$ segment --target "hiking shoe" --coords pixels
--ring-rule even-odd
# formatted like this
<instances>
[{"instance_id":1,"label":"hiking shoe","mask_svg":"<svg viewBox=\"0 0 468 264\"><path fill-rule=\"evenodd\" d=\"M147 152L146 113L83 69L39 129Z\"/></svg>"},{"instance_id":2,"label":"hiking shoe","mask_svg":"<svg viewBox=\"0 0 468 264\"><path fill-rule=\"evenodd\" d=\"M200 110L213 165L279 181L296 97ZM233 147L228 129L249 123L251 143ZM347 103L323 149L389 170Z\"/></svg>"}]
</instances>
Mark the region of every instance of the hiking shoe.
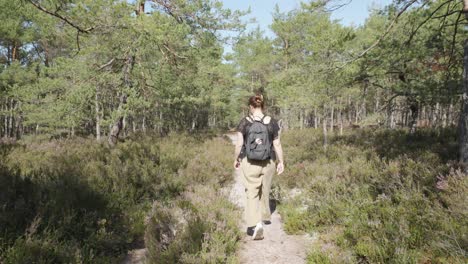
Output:
<instances>
[{"instance_id":1,"label":"hiking shoe","mask_svg":"<svg viewBox=\"0 0 468 264\"><path fill-rule=\"evenodd\" d=\"M247 227L247 232L246 232L248 236L253 236L254 232L255 226L251 226L253 227Z\"/></svg>"},{"instance_id":2,"label":"hiking shoe","mask_svg":"<svg viewBox=\"0 0 468 264\"><path fill-rule=\"evenodd\" d=\"M261 222L257 224L254 230L254 232L252 236L252 239L255 240L259 240L263 239L263 226Z\"/></svg>"},{"instance_id":3,"label":"hiking shoe","mask_svg":"<svg viewBox=\"0 0 468 264\"><path fill-rule=\"evenodd\" d=\"M266 225L270 225L272 222L269 220L263 220L263 224Z\"/></svg>"}]
</instances>

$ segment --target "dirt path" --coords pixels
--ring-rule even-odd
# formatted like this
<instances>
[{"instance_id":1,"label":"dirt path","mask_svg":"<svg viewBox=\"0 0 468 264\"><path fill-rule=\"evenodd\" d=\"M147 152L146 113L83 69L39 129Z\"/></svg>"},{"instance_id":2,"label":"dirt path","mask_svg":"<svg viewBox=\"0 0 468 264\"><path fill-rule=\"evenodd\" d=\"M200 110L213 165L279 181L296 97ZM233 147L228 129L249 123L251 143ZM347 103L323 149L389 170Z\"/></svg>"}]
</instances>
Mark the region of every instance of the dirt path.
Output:
<instances>
[{"instance_id":1,"label":"dirt path","mask_svg":"<svg viewBox=\"0 0 468 264\"><path fill-rule=\"evenodd\" d=\"M291 235L287 235L283 229L280 214L275 210L272 215L272 220L270 225L265 225L264 236L264 240L254 241L250 237L246 236L242 239L240 249L238 255L240 263L257 264L255 263L288 264L296 264L305 263L307 251L312 241L307 236ZM245 196L244 187L242 184L240 171L236 169L235 176L235 181L230 193L230 200L243 209L245 202ZM234 142L236 141L236 134L226 134ZM245 232L247 227L243 221L241 224L242 232Z\"/></svg>"},{"instance_id":2,"label":"dirt path","mask_svg":"<svg viewBox=\"0 0 468 264\"><path fill-rule=\"evenodd\" d=\"M135 249L129 252L125 259L123 260L122 264L141 264L145 263L146 256L147 254L147 249L145 248L141 248L143 249Z\"/></svg>"}]
</instances>

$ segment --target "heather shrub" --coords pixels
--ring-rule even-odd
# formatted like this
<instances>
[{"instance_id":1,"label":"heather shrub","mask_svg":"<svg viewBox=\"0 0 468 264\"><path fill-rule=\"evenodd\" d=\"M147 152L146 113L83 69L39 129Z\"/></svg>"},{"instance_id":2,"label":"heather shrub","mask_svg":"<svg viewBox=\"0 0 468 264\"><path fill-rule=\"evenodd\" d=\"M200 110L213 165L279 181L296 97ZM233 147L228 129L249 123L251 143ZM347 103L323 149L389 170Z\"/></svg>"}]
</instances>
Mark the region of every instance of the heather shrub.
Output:
<instances>
[{"instance_id":1,"label":"heather shrub","mask_svg":"<svg viewBox=\"0 0 468 264\"><path fill-rule=\"evenodd\" d=\"M144 220L154 201L165 203L177 200L196 182L211 183L215 186L227 181L229 177L218 163L227 164L222 149L227 148L227 143L216 139L210 140L210 135L191 136L171 134L165 137L149 136L138 134L126 139L113 148L90 139L77 138L70 140L35 141L30 139L26 142L0 145L0 259L5 263L31 263L30 259L35 259L39 263L112 263L119 262L125 253L142 239L147 228ZM192 162L197 155L203 157L198 157L199 162ZM215 153L203 153L203 150Z\"/></svg>"},{"instance_id":2,"label":"heather shrub","mask_svg":"<svg viewBox=\"0 0 468 264\"><path fill-rule=\"evenodd\" d=\"M232 144L226 140L218 138L208 140L192 149L194 154L187 162L185 167L177 172L177 176L188 184L185 192L175 200L164 203L155 202L148 217L148 221L145 236L145 241L148 248L150 263L236 263L235 254L240 234L237 226L240 215L237 208L225 198L221 190L232 180Z\"/></svg>"},{"instance_id":3,"label":"heather shrub","mask_svg":"<svg viewBox=\"0 0 468 264\"><path fill-rule=\"evenodd\" d=\"M233 170L231 169L232 163L233 147L231 143L224 139L220 138L216 138L206 141L198 147L194 149L196 152L188 162L186 167L181 172L182 175L187 178L187 182L195 184L212 184L218 186L222 186L229 182L233 178L232 175Z\"/></svg>"},{"instance_id":4,"label":"heather shrub","mask_svg":"<svg viewBox=\"0 0 468 264\"><path fill-rule=\"evenodd\" d=\"M323 148L323 138L319 131L308 130L300 131L289 131L281 135L286 157L286 170L284 176L276 177L276 183L285 194L289 188L300 188L300 195L289 199L283 199L279 209L285 221L285 231L292 233L318 233L323 245L334 245L333 247L324 246L310 254L308 261L312 263L351 263L355 262L368 263L420 263L429 261L433 263L465 263L467 259L467 186L466 176L456 169L456 134L452 131L445 128L440 130L422 130L412 135L403 130L366 130L347 132L342 136L330 135L327 148ZM342 253L331 252L330 248L338 248ZM305 144L301 145L296 142L301 138ZM329 231L334 229L333 236Z\"/></svg>"},{"instance_id":5,"label":"heather shrub","mask_svg":"<svg viewBox=\"0 0 468 264\"><path fill-rule=\"evenodd\" d=\"M176 200L166 204L154 203L151 212L148 217L148 221L145 239L149 254L148 263L235 263L235 254L240 234L237 225L239 214L234 205L229 202L219 192L207 186L197 185Z\"/></svg>"}]
</instances>

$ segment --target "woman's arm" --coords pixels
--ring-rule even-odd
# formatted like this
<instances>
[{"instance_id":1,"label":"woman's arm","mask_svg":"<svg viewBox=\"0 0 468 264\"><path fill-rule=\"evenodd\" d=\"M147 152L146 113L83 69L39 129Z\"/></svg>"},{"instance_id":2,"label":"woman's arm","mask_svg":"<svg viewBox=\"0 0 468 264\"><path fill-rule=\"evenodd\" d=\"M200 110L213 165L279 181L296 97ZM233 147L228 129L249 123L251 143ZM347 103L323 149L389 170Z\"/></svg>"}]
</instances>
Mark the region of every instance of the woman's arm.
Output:
<instances>
[{"instance_id":1,"label":"woman's arm","mask_svg":"<svg viewBox=\"0 0 468 264\"><path fill-rule=\"evenodd\" d=\"M283 173L284 169L284 165L283 152L279 136L277 139L273 140L273 144L276 155L278 162L277 169L277 173L279 174Z\"/></svg>"},{"instance_id":2,"label":"woman's arm","mask_svg":"<svg viewBox=\"0 0 468 264\"><path fill-rule=\"evenodd\" d=\"M243 135L241 132L237 132L236 134L237 138L235 145L234 162L234 167L237 168L238 168L238 162L239 162L238 158L242 148L244 142Z\"/></svg>"}]
</instances>

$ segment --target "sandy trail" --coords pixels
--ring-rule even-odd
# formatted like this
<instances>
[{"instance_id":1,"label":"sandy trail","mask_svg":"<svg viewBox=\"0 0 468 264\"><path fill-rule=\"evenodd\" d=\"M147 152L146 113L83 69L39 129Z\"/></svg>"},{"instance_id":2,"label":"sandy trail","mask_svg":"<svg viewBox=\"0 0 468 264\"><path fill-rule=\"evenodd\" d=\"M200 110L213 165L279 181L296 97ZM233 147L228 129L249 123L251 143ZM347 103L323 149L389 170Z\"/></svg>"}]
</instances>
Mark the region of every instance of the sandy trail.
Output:
<instances>
[{"instance_id":1,"label":"sandy trail","mask_svg":"<svg viewBox=\"0 0 468 264\"><path fill-rule=\"evenodd\" d=\"M251 241L251 237L245 235L242 240L238 256L241 263L257 264L255 263L295 264L306 263L307 248L310 248L311 239L304 235L287 235L283 229L281 217L277 210L272 213L271 225L264 225L264 240ZM242 176L239 170L235 170L235 180L230 193L230 201L244 209L245 197L244 187L241 181ZM236 140L236 134L227 134L234 144ZM241 227L244 234L247 227L242 220Z\"/></svg>"}]
</instances>

